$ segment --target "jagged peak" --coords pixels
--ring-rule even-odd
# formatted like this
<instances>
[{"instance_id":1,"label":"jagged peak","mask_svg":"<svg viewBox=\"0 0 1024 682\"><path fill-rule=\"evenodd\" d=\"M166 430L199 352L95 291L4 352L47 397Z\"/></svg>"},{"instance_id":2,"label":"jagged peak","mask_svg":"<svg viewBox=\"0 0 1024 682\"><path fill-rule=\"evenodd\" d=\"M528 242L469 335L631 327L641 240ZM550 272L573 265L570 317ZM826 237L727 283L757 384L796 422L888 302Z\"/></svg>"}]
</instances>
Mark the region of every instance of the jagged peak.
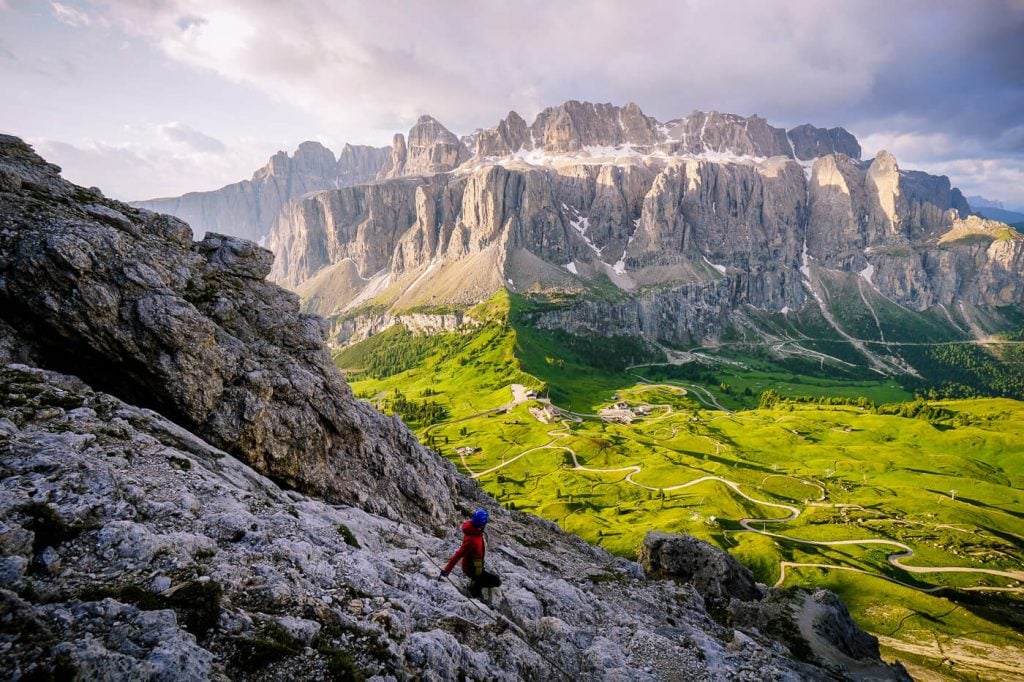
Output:
<instances>
[{"instance_id":1,"label":"jagged peak","mask_svg":"<svg viewBox=\"0 0 1024 682\"><path fill-rule=\"evenodd\" d=\"M430 144L438 141L458 143L458 138L446 127L436 119L429 115L421 115L415 124L410 130L408 136L409 146L415 145Z\"/></svg>"}]
</instances>

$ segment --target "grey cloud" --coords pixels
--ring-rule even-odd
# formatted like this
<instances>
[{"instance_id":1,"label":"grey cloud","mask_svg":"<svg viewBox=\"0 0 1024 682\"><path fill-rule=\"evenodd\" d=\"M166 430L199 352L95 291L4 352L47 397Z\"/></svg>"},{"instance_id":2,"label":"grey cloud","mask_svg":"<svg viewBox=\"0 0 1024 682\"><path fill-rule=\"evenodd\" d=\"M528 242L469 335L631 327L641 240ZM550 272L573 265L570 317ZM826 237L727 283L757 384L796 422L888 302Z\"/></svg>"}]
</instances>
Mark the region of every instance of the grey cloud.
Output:
<instances>
[{"instance_id":1,"label":"grey cloud","mask_svg":"<svg viewBox=\"0 0 1024 682\"><path fill-rule=\"evenodd\" d=\"M161 134L170 141L184 144L197 151L209 153L223 153L228 149L223 142L215 138L179 122L174 122L162 125L159 129Z\"/></svg>"}]
</instances>

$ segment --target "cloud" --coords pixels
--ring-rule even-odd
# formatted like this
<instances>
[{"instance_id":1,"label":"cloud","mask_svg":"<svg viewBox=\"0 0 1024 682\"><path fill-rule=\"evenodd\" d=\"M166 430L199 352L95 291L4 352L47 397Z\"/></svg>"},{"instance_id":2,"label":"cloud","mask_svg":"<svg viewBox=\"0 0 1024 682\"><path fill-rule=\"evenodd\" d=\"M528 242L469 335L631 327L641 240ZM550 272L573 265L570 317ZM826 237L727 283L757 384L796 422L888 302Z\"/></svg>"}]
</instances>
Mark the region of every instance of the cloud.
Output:
<instances>
[{"instance_id":1,"label":"cloud","mask_svg":"<svg viewBox=\"0 0 1024 682\"><path fill-rule=\"evenodd\" d=\"M694 107L813 114L821 103L848 104L870 92L884 63L895 51L884 32L846 30L845 25L861 26L871 17L866 8L809 1L718 6L701 2L650 2L640 5L590 1L443 4L435 2L330 3L300 0L288 3L167 0L142 6L129 0L112 0L106 4L109 18L124 30L145 37L173 59L253 86L348 125L406 125L426 111L462 132L493 123L511 107L530 117L538 107L572 98L639 102L663 117L685 114Z\"/></svg>"},{"instance_id":2,"label":"cloud","mask_svg":"<svg viewBox=\"0 0 1024 682\"><path fill-rule=\"evenodd\" d=\"M223 142L179 122L172 122L159 126L159 131L167 140L183 144L198 152L211 153L223 153L228 149Z\"/></svg>"},{"instance_id":3,"label":"cloud","mask_svg":"<svg viewBox=\"0 0 1024 682\"><path fill-rule=\"evenodd\" d=\"M254 170L267 162L267 143L260 141L234 140L228 145L180 123L168 123L150 126L125 127L123 139L116 142L90 139L75 143L45 138L29 139L39 154L62 167L64 176L77 184L100 187L106 194L122 200L133 200L162 196L172 196L198 190L215 189L225 184L225 177L236 181L249 177Z\"/></svg>"},{"instance_id":4,"label":"cloud","mask_svg":"<svg viewBox=\"0 0 1024 682\"><path fill-rule=\"evenodd\" d=\"M93 25L93 19L86 13L74 7L58 2L50 2L54 16L59 22L76 27L87 27Z\"/></svg>"},{"instance_id":5,"label":"cloud","mask_svg":"<svg viewBox=\"0 0 1024 682\"><path fill-rule=\"evenodd\" d=\"M762 115L777 125L843 125L861 137L899 137L914 159L929 163L968 158L1000 158L1006 163L1024 158L1020 113L1024 108L1024 2L1015 0L966 3L955 0L864 0L856 3L809 1L716 3L703 0L650 0L640 4L610 0L520 0L510 3L292 0L288 4L270 0L93 0L83 5L52 3L56 17L83 30L147 45L170 62L260 92L295 111L309 112L338 139L377 142L347 135L349 130L406 130L420 114L431 113L458 134L494 124L511 108L530 119L540 108L570 99L638 103L649 113L665 120L699 108ZM213 152L217 144L179 131L160 133L197 151ZM259 118L260 110L240 113Z\"/></svg>"}]
</instances>

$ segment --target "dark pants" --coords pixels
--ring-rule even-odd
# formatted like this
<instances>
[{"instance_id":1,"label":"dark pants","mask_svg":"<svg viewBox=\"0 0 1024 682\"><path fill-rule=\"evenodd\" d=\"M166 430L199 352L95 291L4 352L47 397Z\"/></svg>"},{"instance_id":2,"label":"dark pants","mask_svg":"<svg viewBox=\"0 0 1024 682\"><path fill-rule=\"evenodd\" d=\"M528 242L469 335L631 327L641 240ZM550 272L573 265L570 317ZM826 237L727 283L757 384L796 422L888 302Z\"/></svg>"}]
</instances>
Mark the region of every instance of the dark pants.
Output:
<instances>
[{"instance_id":1,"label":"dark pants","mask_svg":"<svg viewBox=\"0 0 1024 682\"><path fill-rule=\"evenodd\" d=\"M501 578L483 569L477 576L471 579L469 590L471 596L479 599L482 595L482 589L499 587L501 584Z\"/></svg>"}]
</instances>

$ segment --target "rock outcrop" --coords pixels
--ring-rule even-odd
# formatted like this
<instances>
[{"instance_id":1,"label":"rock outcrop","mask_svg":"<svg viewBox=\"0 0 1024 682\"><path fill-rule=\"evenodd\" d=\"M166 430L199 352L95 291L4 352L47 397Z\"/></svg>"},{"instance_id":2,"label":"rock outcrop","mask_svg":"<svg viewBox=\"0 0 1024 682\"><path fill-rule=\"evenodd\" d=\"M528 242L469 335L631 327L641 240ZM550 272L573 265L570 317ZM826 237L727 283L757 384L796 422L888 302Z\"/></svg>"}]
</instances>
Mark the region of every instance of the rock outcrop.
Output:
<instances>
[{"instance_id":1,"label":"rock outcrop","mask_svg":"<svg viewBox=\"0 0 1024 682\"><path fill-rule=\"evenodd\" d=\"M395 136L389 161L379 172L378 177L382 179L413 175L430 175L449 171L459 166L470 157L470 152L458 138L434 118L427 116L422 116L409 132L407 145L401 134Z\"/></svg>"},{"instance_id":2,"label":"rock outcrop","mask_svg":"<svg viewBox=\"0 0 1024 682\"><path fill-rule=\"evenodd\" d=\"M336 161L333 152L316 142L303 142L291 157L281 150L270 158L266 166L256 171L251 178L213 191L191 192L178 197L162 198L131 202L132 206L173 215L187 222L198 232L210 231L224 233L256 241L265 237L282 209L288 202L309 192L367 183L375 178L388 157L389 149L346 144Z\"/></svg>"},{"instance_id":3,"label":"rock outcrop","mask_svg":"<svg viewBox=\"0 0 1024 682\"><path fill-rule=\"evenodd\" d=\"M763 596L756 584L752 572L728 554L705 542L691 536L649 532L639 550L638 561L649 577L669 578L692 584L708 605L720 609L727 607L732 600L747 601L759 600Z\"/></svg>"},{"instance_id":4,"label":"rock outcrop","mask_svg":"<svg viewBox=\"0 0 1024 682\"><path fill-rule=\"evenodd\" d=\"M855 137L843 128L838 127L827 129L817 128L809 124L804 124L790 130L786 135L792 146L793 155L799 160L809 160L833 154L842 154L854 159L859 159L861 155L861 148Z\"/></svg>"},{"instance_id":5,"label":"rock outcrop","mask_svg":"<svg viewBox=\"0 0 1024 682\"><path fill-rule=\"evenodd\" d=\"M455 482L452 469L421 447L407 430L354 399L323 347L325 327L323 319L299 313L298 297L263 280L271 270L272 254L250 242L211 233L193 245L190 228L180 220L111 201L65 182L18 138L0 137L0 167L6 175L20 178L21 188L0 197L0 317L18 334L13 345L22 347L45 366L67 371L127 400L156 409L283 484L339 502L360 503L378 513L437 520L451 512ZM383 449L402 456L382 457Z\"/></svg>"},{"instance_id":6,"label":"rock outcrop","mask_svg":"<svg viewBox=\"0 0 1024 682\"><path fill-rule=\"evenodd\" d=\"M268 238L267 246L276 255L270 278L295 287L326 266L348 260L354 263L363 278L367 278L387 267L391 260L400 237L408 231L416 219L416 188L425 182L419 178L409 178L383 183L344 188L329 192L316 193L288 205L282 213Z\"/></svg>"},{"instance_id":7,"label":"rock outcrop","mask_svg":"<svg viewBox=\"0 0 1024 682\"><path fill-rule=\"evenodd\" d=\"M579 151L589 147L613 147L629 144L650 150L661 139L656 120L645 115L636 104L630 103L622 107L609 104L595 104L573 100L556 107L549 107L540 112L530 128L531 141L534 149L540 149L553 154Z\"/></svg>"},{"instance_id":8,"label":"rock outcrop","mask_svg":"<svg viewBox=\"0 0 1024 682\"><path fill-rule=\"evenodd\" d=\"M0 135L0 478L0 667L17 679L359 679L595 679L831 679L846 675L817 651L800 661L752 615L750 628L723 626L710 616L692 584L645 579L639 566L593 547L538 518L505 510L434 453L419 446L405 427L355 400L322 346L323 321L298 313L296 297L266 282L272 255L250 242L211 233L195 244L187 225L172 217L136 209L66 182L19 139ZM460 513L481 505L492 512L488 564L505 582L489 606L475 606L448 583L437 581L438 562L457 546ZM823 629L858 642L858 633L837 620L821 619ZM875 678L901 679L876 657L871 663Z\"/></svg>"},{"instance_id":9,"label":"rock outcrop","mask_svg":"<svg viewBox=\"0 0 1024 682\"><path fill-rule=\"evenodd\" d=\"M191 192L182 196L131 202L134 206L172 214L190 223L197 232L213 231L256 240L265 237L287 203L310 192L360 185L383 179L448 172L464 166L496 161L528 153L551 157L614 153L677 155L723 155L765 158L780 155L807 161L826 154L841 153L859 159L860 148L854 137L841 128L821 129L806 125L787 131L771 126L761 117L696 111L686 117L660 123L632 103L622 106L573 101L544 109L530 125L514 110L494 128L478 130L460 140L432 116L422 116L406 135L397 133L390 149L346 144L336 160L330 150L315 142L303 142L291 157L280 151L249 179L213 191Z\"/></svg>"}]
</instances>

